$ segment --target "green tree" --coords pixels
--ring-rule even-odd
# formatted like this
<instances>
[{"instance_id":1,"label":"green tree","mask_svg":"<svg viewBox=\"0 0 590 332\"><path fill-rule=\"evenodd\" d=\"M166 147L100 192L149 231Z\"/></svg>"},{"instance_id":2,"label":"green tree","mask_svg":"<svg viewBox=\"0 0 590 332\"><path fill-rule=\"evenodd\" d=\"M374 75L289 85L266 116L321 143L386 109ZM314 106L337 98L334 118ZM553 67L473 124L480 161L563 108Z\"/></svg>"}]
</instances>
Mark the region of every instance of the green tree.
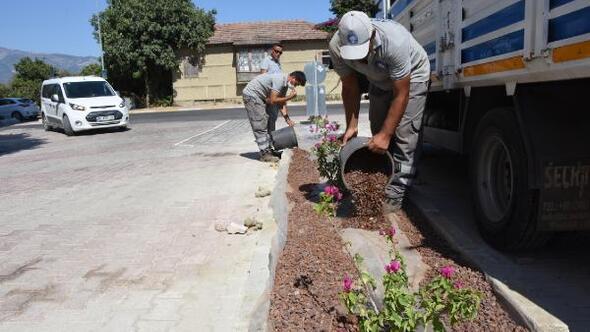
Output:
<instances>
[{"instance_id":1,"label":"green tree","mask_svg":"<svg viewBox=\"0 0 590 332\"><path fill-rule=\"evenodd\" d=\"M11 94L10 88L8 85L0 83L0 98L3 98L10 97L10 92Z\"/></svg>"},{"instance_id":2,"label":"green tree","mask_svg":"<svg viewBox=\"0 0 590 332\"><path fill-rule=\"evenodd\" d=\"M16 73L10 84L10 93L15 97L20 97L32 99L39 103L40 101L40 88L43 81L53 76L59 70L39 59L32 60L30 57L24 57L19 62L14 65Z\"/></svg>"},{"instance_id":3,"label":"green tree","mask_svg":"<svg viewBox=\"0 0 590 332\"><path fill-rule=\"evenodd\" d=\"M101 65L96 63L92 63L82 68L79 75L84 76L101 76L101 72L102 70Z\"/></svg>"},{"instance_id":4,"label":"green tree","mask_svg":"<svg viewBox=\"0 0 590 332\"><path fill-rule=\"evenodd\" d=\"M94 36L99 41L98 28L100 23L105 62L109 74L119 75L123 81L129 81L129 75L134 80L142 79L146 98L146 104L149 108L152 89L157 94L161 89L162 80L168 82L167 89L171 95L171 85L173 73L178 70L180 62L177 52L181 49L191 49L194 54L203 54L207 41L213 35L216 11L205 11L195 6L191 0L108 0L108 7L90 20L95 31Z\"/></svg>"},{"instance_id":5,"label":"green tree","mask_svg":"<svg viewBox=\"0 0 590 332\"><path fill-rule=\"evenodd\" d=\"M379 5L373 0L330 0L330 11L338 17L342 17L346 12L354 10L359 11L365 12L369 17L374 17L379 10Z\"/></svg>"}]
</instances>

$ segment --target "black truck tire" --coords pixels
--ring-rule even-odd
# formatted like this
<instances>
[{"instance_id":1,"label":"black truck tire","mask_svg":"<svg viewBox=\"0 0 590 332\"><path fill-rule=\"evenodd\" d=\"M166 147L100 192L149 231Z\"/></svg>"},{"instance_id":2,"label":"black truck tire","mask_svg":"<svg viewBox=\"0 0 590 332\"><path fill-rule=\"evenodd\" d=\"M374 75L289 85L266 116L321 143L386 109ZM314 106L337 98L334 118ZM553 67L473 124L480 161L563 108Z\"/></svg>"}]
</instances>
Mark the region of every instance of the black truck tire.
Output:
<instances>
[{"instance_id":1,"label":"black truck tire","mask_svg":"<svg viewBox=\"0 0 590 332\"><path fill-rule=\"evenodd\" d=\"M529 187L527 155L513 109L504 108L491 110L484 115L477 127L470 155L470 181L475 213L479 230L485 240L494 247L501 250L514 251L534 248L544 245L550 234L537 231L537 212L538 198L536 192Z\"/></svg>"}]
</instances>

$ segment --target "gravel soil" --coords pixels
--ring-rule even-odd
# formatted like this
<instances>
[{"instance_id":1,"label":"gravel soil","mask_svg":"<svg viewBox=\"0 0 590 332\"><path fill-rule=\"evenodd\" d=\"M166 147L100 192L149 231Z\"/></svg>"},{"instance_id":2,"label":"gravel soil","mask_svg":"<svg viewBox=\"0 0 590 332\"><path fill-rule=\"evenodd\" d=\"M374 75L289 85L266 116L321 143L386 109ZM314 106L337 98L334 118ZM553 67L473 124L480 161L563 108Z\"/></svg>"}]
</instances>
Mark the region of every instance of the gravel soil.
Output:
<instances>
[{"instance_id":1,"label":"gravel soil","mask_svg":"<svg viewBox=\"0 0 590 332\"><path fill-rule=\"evenodd\" d=\"M293 192L287 194L292 206L289 215L288 238L277 265L273 291L271 295L270 319L272 327L275 331L357 331L356 318L347 314L346 309L340 304L339 295L342 289L342 281L345 273L357 279L358 275L352 259L345 250L338 232L339 227L334 221L317 215L309 198L319 181L319 174L314 163L309 158L309 154L303 150L295 149L288 176L288 183Z\"/></svg>"},{"instance_id":2,"label":"gravel soil","mask_svg":"<svg viewBox=\"0 0 590 332\"><path fill-rule=\"evenodd\" d=\"M354 316L348 315L345 308L340 304L339 294L342 289L343 275L348 274L354 279L358 278L358 273L351 258L346 252L338 232L341 228L348 227L377 230L386 228L390 225L381 212L381 201L383 187L377 188L383 179L366 179L366 174L356 175L358 183L372 183L356 193L376 195L362 200L348 198L343 201L338 211L338 217L330 219L318 216L313 209L313 204L317 199L315 191L320 180L316 165L303 150L295 149L289 170L288 181L292 192L287 194L291 205L289 216L288 239L278 261L273 290L271 295L270 324L275 331L358 331L357 321ZM451 331L527 331L512 320L497 299L482 273L465 262L429 227L423 217L411 206L398 214L401 220L399 226L430 268L423 282L427 282L437 274L440 267L452 264L456 269L455 280L461 281L463 285L477 290L484 295L479 314L475 320L452 327ZM364 204L362 211L371 208L370 212L357 213L359 204ZM378 202L378 208L370 207Z\"/></svg>"},{"instance_id":3,"label":"gravel soil","mask_svg":"<svg viewBox=\"0 0 590 332\"><path fill-rule=\"evenodd\" d=\"M400 229L407 236L412 246L416 248L423 260L430 268L421 284L425 284L439 274L439 269L444 266L451 265L456 268L453 280L459 280L465 287L479 291L482 295L482 301L478 315L474 320L459 324L449 329L455 331L529 331L524 327L518 324L511 318L494 293L491 286L485 279L484 274L465 261L455 252L449 246L428 224L428 223L415 207L411 206L405 207L405 212L398 212Z\"/></svg>"}]
</instances>

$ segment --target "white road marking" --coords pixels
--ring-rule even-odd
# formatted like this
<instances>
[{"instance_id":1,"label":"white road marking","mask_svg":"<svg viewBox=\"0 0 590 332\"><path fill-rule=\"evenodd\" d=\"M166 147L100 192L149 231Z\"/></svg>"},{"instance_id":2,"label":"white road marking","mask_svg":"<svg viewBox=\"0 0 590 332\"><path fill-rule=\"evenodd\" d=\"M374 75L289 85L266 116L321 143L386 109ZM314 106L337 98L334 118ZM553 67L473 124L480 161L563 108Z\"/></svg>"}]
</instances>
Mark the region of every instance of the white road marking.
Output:
<instances>
[{"instance_id":1,"label":"white road marking","mask_svg":"<svg viewBox=\"0 0 590 332\"><path fill-rule=\"evenodd\" d=\"M210 129L192 136L185 139L181 141L174 144L174 146L184 145L185 146L194 146L192 145L186 144L182 144L194 138L201 136L217 129L230 122L232 120L228 120Z\"/></svg>"}]
</instances>

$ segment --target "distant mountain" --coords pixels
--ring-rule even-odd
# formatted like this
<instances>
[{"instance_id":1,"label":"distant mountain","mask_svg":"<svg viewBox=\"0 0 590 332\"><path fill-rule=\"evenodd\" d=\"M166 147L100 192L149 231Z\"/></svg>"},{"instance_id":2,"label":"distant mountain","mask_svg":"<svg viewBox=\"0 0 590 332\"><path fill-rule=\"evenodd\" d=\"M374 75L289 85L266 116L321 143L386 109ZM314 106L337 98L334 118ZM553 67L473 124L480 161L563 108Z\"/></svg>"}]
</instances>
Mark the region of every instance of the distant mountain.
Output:
<instances>
[{"instance_id":1,"label":"distant mountain","mask_svg":"<svg viewBox=\"0 0 590 332\"><path fill-rule=\"evenodd\" d=\"M25 51L8 49L0 47L0 83L8 83L12 78L15 73L13 67L22 57L29 57L33 59L38 58L49 64L61 69L65 70L73 74L77 74L85 66L92 63L98 63L98 58L89 56L76 56L61 54L56 54L34 53Z\"/></svg>"}]
</instances>

